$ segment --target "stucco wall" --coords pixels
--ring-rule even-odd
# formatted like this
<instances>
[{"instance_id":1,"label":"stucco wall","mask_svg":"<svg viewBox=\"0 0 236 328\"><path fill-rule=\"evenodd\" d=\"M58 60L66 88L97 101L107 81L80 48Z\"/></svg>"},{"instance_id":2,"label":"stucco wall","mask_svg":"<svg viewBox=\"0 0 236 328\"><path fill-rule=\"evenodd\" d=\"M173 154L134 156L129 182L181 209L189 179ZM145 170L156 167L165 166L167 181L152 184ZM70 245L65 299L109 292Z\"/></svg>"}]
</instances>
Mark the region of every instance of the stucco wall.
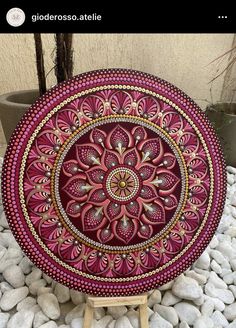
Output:
<instances>
[{"instance_id":1,"label":"stucco wall","mask_svg":"<svg viewBox=\"0 0 236 328\"><path fill-rule=\"evenodd\" d=\"M74 37L74 57L75 61L74 70L74 74L99 68L118 67L122 67L131 68L148 72L156 75L171 82L183 90L190 96L195 99L203 109L206 104L205 100L209 101L219 101L223 83L223 75L214 83L211 91L208 82L215 76L218 67L216 64L208 65L215 58L230 49L233 39L233 34L76 34ZM37 88L37 81L33 38L33 34L2 34L0 37L0 92L3 93L11 91L33 88ZM45 34L43 37L46 67L48 73L53 67L53 56L54 40L52 34ZM52 70L48 76L48 86L55 84L54 74Z\"/></svg>"}]
</instances>

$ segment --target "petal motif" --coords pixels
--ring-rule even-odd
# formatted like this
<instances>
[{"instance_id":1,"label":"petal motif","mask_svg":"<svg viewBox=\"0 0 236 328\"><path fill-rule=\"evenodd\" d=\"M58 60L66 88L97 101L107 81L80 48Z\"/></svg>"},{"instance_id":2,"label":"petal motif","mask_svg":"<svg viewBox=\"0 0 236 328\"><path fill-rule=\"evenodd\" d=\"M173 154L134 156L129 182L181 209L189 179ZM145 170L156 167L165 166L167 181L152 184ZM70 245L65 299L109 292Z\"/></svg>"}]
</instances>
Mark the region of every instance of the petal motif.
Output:
<instances>
[{"instance_id":1,"label":"petal motif","mask_svg":"<svg viewBox=\"0 0 236 328\"><path fill-rule=\"evenodd\" d=\"M133 136L136 142L137 143L146 139L147 135L147 134L144 128L140 126L133 128L131 132L131 133Z\"/></svg>"},{"instance_id":2,"label":"petal motif","mask_svg":"<svg viewBox=\"0 0 236 328\"><path fill-rule=\"evenodd\" d=\"M163 163L164 167L168 169L172 169L175 165L176 161L176 157L173 154L169 153L165 153L163 157Z\"/></svg>"},{"instance_id":3,"label":"petal motif","mask_svg":"<svg viewBox=\"0 0 236 328\"><path fill-rule=\"evenodd\" d=\"M163 147L160 138L153 138L155 139L150 139L146 141L142 142L138 145L138 149L142 151L142 162L149 161L154 161L152 162L156 164L162 159L163 155Z\"/></svg>"},{"instance_id":4,"label":"petal motif","mask_svg":"<svg viewBox=\"0 0 236 328\"><path fill-rule=\"evenodd\" d=\"M117 125L110 133L106 141L107 141L107 145L110 149L112 148L117 151L121 154L129 147L132 147L133 145L133 138L131 134L126 130L124 129L119 125Z\"/></svg>"},{"instance_id":5,"label":"petal motif","mask_svg":"<svg viewBox=\"0 0 236 328\"><path fill-rule=\"evenodd\" d=\"M156 167L150 164L146 164L148 165L143 165L139 168L139 172L142 179L144 181L151 179L154 175L156 170Z\"/></svg>"},{"instance_id":6,"label":"petal motif","mask_svg":"<svg viewBox=\"0 0 236 328\"><path fill-rule=\"evenodd\" d=\"M151 238L153 231L153 229L151 225L143 224L140 228L138 232L138 236L144 239L148 239Z\"/></svg>"},{"instance_id":7,"label":"petal motif","mask_svg":"<svg viewBox=\"0 0 236 328\"><path fill-rule=\"evenodd\" d=\"M198 157L193 158L195 159L190 160L188 164L189 168L189 173L191 178L196 179L203 179L206 175L208 170L207 163L202 159Z\"/></svg>"},{"instance_id":8,"label":"petal motif","mask_svg":"<svg viewBox=\"0 0 236 328\"><path fill-rule=\"evenodd\" d=\"M73 200L69 201L66 207L66 212L72 217L79 217L80 215L81 210L81 206L80 203L77 202Z\"/></svg>"},{"instance_id":9,"label":"petal motif","mask_svg":"<svg viewBox=\"0 0 236 328\"><path fill-rule=\"evenodd\" d=\"M93 141L96 144L100 144L98 145L102 144L103 145L107 136L106 133L96 128L92 131L90 138L92 143Z\"/></svg>"},{"instance_id":10,"label":"petal motif","mask_svg":"<svg viewBox=\"0 0 236 328\"><path fill-rule=\"evenodd\" d=\"M109 169L118 165L119 163L119 159L115 152L106 150L103 153L101 161L102 163L102 168L107 169L105 168Z\"/></svg>"},{"instance_id":11,"label":"petal motif","mask_svg":"<svg viewBox=\"0 0 236 328\"><path fill-rule=\"evenodd\" d=\"M58 113L56 116L56 125L58 129L64 133L69 134L75 130L79 124L79 118L77 112L74 110L66 108L66 109L63 110L58 112Z\"/></svg>"},{"instance_id":12,"label":"petal motif","mask_svg":"<svg viewBox=\"0 0 236 328\"><path fill-rule=\"evenodd\" d=\"M123 91L119 91L112 95L111 100L111 105L112 111L116 113L123 114L129 112L129 111L131 107L132 99L129 94Z\"/></svg>"},{"instance_id":13,"label":"petal motif","mask_svg":"<svg viewBox=\"0 0 236 328\"><path fill-rule=\"evenodd\" d=\"M56 156L57 152L60 148L61 143L62 145L62 140L59 138L57 134L50 131L45 131L39 135L36 144L38 146L36 146L40 154L50 157L52 157Z\"/></svg>"},{"instance_id":14,"label":"petal motif","mask_svg":"<svg viewBox=\"0 0 236 328\"><path fill-rule=\"evenodd\" d=\"M75 160L70 160L65 162L64 161L62 168L63 172L65 175L70 177L78 173L78 171L80 171L79 167L78 166L78 162Z\"/></svg>"},{"instance_id":15,"label":"petal motif","mask_svg":"<svg viewBox=\"0 0 236 328\"><path fill-rule=\"evenodd\" d=\"M114 235L111 230L112 229L106 228L102 229L99 229L97 233L97 236L100 242L102 243L106 243L111 240L114 236Z\"/></svg>"},{"instance_id":16,"label":"petal motif","mask_svg":"<svg viewBox=\"0 0 236 328\"><path fill-rule=\"evenodd\" d=\"M98 189L94 191L92 191L88 198L88 202L89 201L96 204L97 203L102 203L106 200L106 196L102 188L100 189Z\"/></svg>"},{"instance_id":17,"label":"petal motif","mask_svg":"<svg viewBox=\"0 0 236 328\"><path fill-rule=\"evenodd\" d=\"M192 204L198 206L202 205L207 201L208 195L207 191L206 190L203 186L199 185L194 185L190 187L190 195L189 200L191 203Z\"/></svg>"},{"instance_id":18,"label":"petal motif","mask_svg":"<svg viewBox=\"0 0 236 328\"><path fill-rule=\"evenodd\" d=\"M161 127L167 130L168 132L173 134L177 132L183 127L183 123L182 119L180 115L174 112L169 112L165 114L164 114L161 121Z\"/></svg>"},{"instance_id":19,"label":"petal motif","mask_svg":"<svg viewBox=\"0 0 236 328\"><path fill-rule=\"evenodd\" d=\"M157 200L155 202L151 203L145 203L143 204L145 211L145 212L142 217L144 221L150 224L161 224L165 223L165 211L163 206L161 202Z\"/></svg>"},{"instance_id":20,"label":"petal motif","mask_svg":"<svg viewBox=\"0 0 236 328\"><path fill-rule=\"evenodd\" d=\"M157 175L156 179L152 182L154 185L157 180L159 192L161 196L165 196L169 195L173 192L177 185L180 181L180 179L173 173L172 172L165 169L158 169L156 173L157 173Z\"/></svg>"},{"instance_id":21,"label":"petal motif","mask_svg":"<svg viewBox=\"0 0 236 328\"><path fill-rule=\"evenodd\" d=\"M139 217L139 216L141 209L141 208L140 204L136 201L133 201L125 205L126 211L127 209L128 214L134 217Z\"/></svg>"},{"instance_id":22,"label":"petal motif","mask_svg":"<svg viewBox=\"0 0 236 328\"><path fill-rule=\"evenodd\" d=\"M117 274L122 276L131 274L135 268L136 264L134 257L128 254L117 254L114 259L114 270Z\"/></svg>"},{"instance_id":23,"label":"petal motif","mask_svg":"<svg viewBox=\"0 0 236 328\"><path fill-rule=\"evenodd\" d=\"M88 191L92 188L88 185L82 174L81 174L74 177L70 178L66 184L63 188L63 189L72 199L82 201L86 200Z\"/></svg>"},{"instance_id":24,"label":"petal motif","mask_svg":"<svg viewBox=\"0 0 236 328\"><path fill-rule=\"evenodd\" d=\"M133 167L135 167L140 161L140 157L136 149L136 148L131 149L133 150L127 150L129 151L125 152L123 162L125 165L129 165Z\"/></svg>"},{"instance_id":25,"label":"petal motif","mask_svg":"<svg viewBox=\"0 0 236 328\"><path fill-rule=\"evenodd\" d=\"M105 175L105 171L99 168L93 168L87 171L86 172L87 175L90 181L90 183L101 184L103 181Z\"/></svg>"},{"instance_id":26,"label":"petal motif","mask_svg":"<svg viewBox=\"0 0 236 328\"><path fill-rule=\"evenodd\" d=\"M83 145L76 145L76 154L78 162L81 166L82 168L87 169L92 166L95 165L100 165L100 157L101 151L99 147L99 146L89 144L85 144Z\"/></svg>"},{"instance_id":27,"label":"petal motif","mask_svg":"<svg viewBox=\"0 0 236 328\"><path fill-rule=\"evenodd\" d=\"M37 161L32 162L27 169L27 178L34 184L44 184L48 182L49 180L50 175L48 177L47 174L48 173L50 174L51 166L49 163L43 162L37 160Z\"/></svg>"},{"instance_id":28,"label":"petal motif","mask_svg":"<svg viewBox=\"0 0 236 328\"><path fill-rule=\"evenodd\" d=\"M90 119L99 117L103 115L104 108L102 99L101 98L94 95L93 95L86 97L85 100L84 100L81 105L81 109L85 115L87 117Z\"/></svg>"},{"instance_id":29,"label":"petal motif","mask_svg":"<svg viewBox=\"0 0 236 328\"><path fill-rule=\"evenodd\" d=\"M92 231L97 229L101 227L105 223L106 219L103 214L102 207L98 208L93 207L93 205L89 205L89 204L85 206L82 211L81 214L82 223L84 231L88 231L92 230Z\"/></svg>"},{"instance_id":30,"label":"petal motif","mask_svg":"<svg viewBox=\"0 0 236 328\"><path fill-rule=\"evenodd\" d=\"M113 229L115 232L116 237L120 240L125 244L128 244L132 239L135 235L137 231L137 224L136 220L132 220L124 216L123 218L118 221L120 222L115 221L112 223Z\"/></svg>"},{"instance_id":31,"label":"petal motif","mask_svg":"<svg viewBox=\"0 0 236 328\"><path fill-rule=\"evenodd\" d=\"M146 97L141 98L138 103L138 111L139 115L150 120L154 120L157 116L160 110L160 105L156 99L150 96L146 96Z\"/></svg>"},{"instance_id":32,"label":"petal motif","mask_svg":"<svg viewBox=\"0 0 236 328\"><path fill-rule=\"evenodd\" d=\"M157 194L155 190L152 186L144 185L143 184L141 191L140 197L143 199L151 201L152 200L156 198L157 196Z\"/></svg>"},{"instance_id":33,"label":"petal motif","mask_svg":"<svg viewBox=\"0 0 236 328\"><path fill-rule=\"evenodd\" d=\"M176 197L174 195L170 195L164 198L164 207L169 210L171 210L177 207L178 206L178 202Z\"/></svg>"},{"instance_id":34,"label":"petal motif","mask_svg":"<svg viewBox=\"0 0 236 328\"><path fill-rule=\"evenodd\" d=\"M121 205L117 203L112 202L108 202L110 203L108 204L105 211L110 221L112 221L118 218L121 214Z\"/></svg>"},{"instance_id":35,"label":"petal motif","mask_svg":"<svg viewBox=\"0 0 236 328\"><path fill-rule=\"evenodd\" d=\"M87 255L86 266L89 272L93 273L92 274L96 273L97 274L105 273L109 267L109 261L107 256L105 255L107 254L100 254L100 252L94 250Z\"/></svg>"}]
</instances>

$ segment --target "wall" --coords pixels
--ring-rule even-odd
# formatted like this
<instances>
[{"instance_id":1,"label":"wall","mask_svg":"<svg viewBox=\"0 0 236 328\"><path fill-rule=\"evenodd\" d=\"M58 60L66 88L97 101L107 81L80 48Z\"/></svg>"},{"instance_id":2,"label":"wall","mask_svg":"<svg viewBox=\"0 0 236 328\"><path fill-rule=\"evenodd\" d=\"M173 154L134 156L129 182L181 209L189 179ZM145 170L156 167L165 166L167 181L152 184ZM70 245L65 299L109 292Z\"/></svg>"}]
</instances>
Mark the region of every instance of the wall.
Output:
<instances>
[{"instance_id":1,"label":"wall","mask_svg":"<svg viewBox=\"0 0 236 328\"><path fill-rule=\"evenodd\" d=\"M75 61L74 74L99 68L118 67L122 67L131 68L144 71L158 76L171 82L180 88L193 98L204 108L207 102L218 101L221 95L224 76L223 75L213 83L212 90L209 82L216 74L218 67L216 63L209 65L210 62L223 53L230 49L233 41L234 34L76 34L74 37L74 55ZM0 93L37 87L37 80L35 64L34 46L32 34L2 34L0 37ZM55 84L53 70L50 72L53 67L53 57L54 41L52 34L43 35L46 67L46 72L48 72L48 86Z\"/></svg>"}]
</instances>

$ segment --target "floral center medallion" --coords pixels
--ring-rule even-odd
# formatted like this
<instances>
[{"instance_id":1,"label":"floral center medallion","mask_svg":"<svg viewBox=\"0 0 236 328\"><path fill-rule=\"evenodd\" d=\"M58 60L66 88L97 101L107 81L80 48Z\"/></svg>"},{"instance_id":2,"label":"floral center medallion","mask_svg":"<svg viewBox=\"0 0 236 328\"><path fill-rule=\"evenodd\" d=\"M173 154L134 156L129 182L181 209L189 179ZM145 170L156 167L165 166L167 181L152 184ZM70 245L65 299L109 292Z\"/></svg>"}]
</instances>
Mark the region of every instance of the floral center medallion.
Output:
<instances>
[{"instance_id":1,"label":"floral center medallion","mask_svg":"<svg viewBox=\"0 0 236 328\"><path fill-rule=\"evenodd\" d=\"M163 130L145 120L134 117L121 117L117 116L98 120L83 129L74 133L67 145L58 157L59 165L56 170L57 174L55 186L56 201L59 205L60 214L65 223L80 236L81 240L85 240L95 246L101 244L108 249L118 249L127 250L127 244L132 248L160 236L177 218L183 205L186 194L185 186L187 177L184 171L184 165L180 155L174 144Z\"/></svg>"}]
</instances>

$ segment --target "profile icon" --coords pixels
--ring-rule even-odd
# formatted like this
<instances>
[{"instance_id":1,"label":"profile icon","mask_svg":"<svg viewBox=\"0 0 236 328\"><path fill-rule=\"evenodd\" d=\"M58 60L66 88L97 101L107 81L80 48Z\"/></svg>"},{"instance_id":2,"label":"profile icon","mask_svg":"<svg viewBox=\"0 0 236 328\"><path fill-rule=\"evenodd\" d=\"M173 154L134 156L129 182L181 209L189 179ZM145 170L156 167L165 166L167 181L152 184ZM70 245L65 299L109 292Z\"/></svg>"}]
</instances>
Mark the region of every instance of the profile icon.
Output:
<instances>
[{"instance_id":1,"label":"profile icon","mask_svg":"<svg viewBox=\"0 0 236 328\"><path fill-rule=\"evenodd\" d=\"M25 21L25 14L23 10L19 8L12 8L7 12L6 17L6 19L9 25L13 26L14 27L18 27L22 25Z\"/></svg>"}]
</instances>

